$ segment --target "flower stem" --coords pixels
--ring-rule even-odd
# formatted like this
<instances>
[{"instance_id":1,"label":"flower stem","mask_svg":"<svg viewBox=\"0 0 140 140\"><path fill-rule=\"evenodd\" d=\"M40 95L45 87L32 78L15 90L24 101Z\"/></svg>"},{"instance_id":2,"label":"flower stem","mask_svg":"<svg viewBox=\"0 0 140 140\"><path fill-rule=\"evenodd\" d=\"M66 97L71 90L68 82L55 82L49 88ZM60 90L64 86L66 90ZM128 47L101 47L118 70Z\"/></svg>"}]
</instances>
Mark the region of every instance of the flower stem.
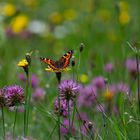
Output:
<instances>
[{"instance_id":1,"label":"flower stem","mask_svg":"<svg viewBox=\"0 0 140 140\"><path fill-rule=\"evenodd\" d=\"M68 116L69 128L68 126L69 130L68 128L69 132L69 135L71 135L71 131L70 127L71 129L70 125L71 127L70 120L70 109L69 100L67 101L68 109Z\"/></svg>"},{"instance_id":2,"label":"flower stem","mask_svg":"<svg viewBox=\"0 0 140 140\"><path fill-rule=\"evenodd\" d=\"M72 132L73 125L74 119L76 108L76 98L74 98L74 106L73 107L72 118L70 130Z\"/></svg>"},{"instance_id":3,"label":"flower stem","mask_svg":"<svg viewBox=\"0 0 140 140\"><path fill-rule=\"evenodd\" d=\"M137 83L138 97L138 119L140 116L140 79L139 75L140 77L139 70L139 62L138 49L136 52L136 57L137 71ZM139 140L140 138L140 123L139 125Z\"/></svg>"},{"instance_id":4,"label":"flower stem","mask_svg":"<svg viewBox=\"0 0 140 140\"><path fill-rule=\"evenodd\" d=\"M58 91L58 132L59 140L61 140L60 125L60 95Z\"/></svg>"},{"instance_id":5,"label":"flower stem","mask_svg":"<svg viewBox=\"0 0 140 140\"><path fill-rule=\"evenodd\" d=\"M13 140L15 137L15 129L17 116L17 112L18 108L16 106L15 115L14 121L13 132Z\"/></svg>"},{"instance_id":6,"label":"flower stem","mask_svg":"<svg viewBox=\"0 0 140 140\"><path fill-rule=\"evenodd\" d=\"M2 106L1 110L2 114L2 118L3 130L3 139L5 140L5 125L4 114L4 110Z\"/></svg>"}]
</instances>

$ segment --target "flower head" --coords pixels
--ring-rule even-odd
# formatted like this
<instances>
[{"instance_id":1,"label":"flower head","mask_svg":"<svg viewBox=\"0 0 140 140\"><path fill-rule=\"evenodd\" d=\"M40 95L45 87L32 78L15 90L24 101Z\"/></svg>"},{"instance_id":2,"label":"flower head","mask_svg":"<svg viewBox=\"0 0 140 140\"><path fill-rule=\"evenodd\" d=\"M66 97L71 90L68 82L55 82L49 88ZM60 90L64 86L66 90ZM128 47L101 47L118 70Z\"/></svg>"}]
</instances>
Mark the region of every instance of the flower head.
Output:
<instances>
[{"instance_id":1,"label":"flower head","mask_svg":"<svg viewBox=\"0 0 140 140\"><path fill-rule=\"evenodd\" d=\"M107 63L104 68L106 72L111 73L114 69L114 67L112 63Z\"/></svg>"},{"instance_id":2,"label":"flower head","mask_svg":"<svg viewBox=\"0 0 140 140\"><path fill-rule=\"evenodd\" d=\"M127 69L131 76L136 77L137 75L137 64L135 59L130 59L130 58L126 60L125 65ZM140 69L140 63L139 65L139 71Z\"/></svg>"},{"instance_id":3,"label":"flower head","mask_svg":"<svg viewBox=\"0 0 140 140\"><path fill-rule=\"evenodd\" d=\"M4 107L6 104L5 95L4 97L5 93L3 89L0 89L0 107Z\"/></svg>"},{"instance_id":4,"label":"flower head","mask_svg":"<svg viewBox=\"0 0 140 140\"><path fill-rule=\"evenodd\" d=\"M75 98L79 91L80 87L77 83L71 80L66 80L62 82L61 82L59 86L60 97L63 99L70 100L71 99L72 101L74 97Z\"/></svg>"},{"instance_id":5,"label":"flower head","mask_svg":"<svg viewBox=\"0 0 140 140\"><path fill-rule=\"evenodd\" d=\"M11 85L13 86L8 86L4 88L6 101L7 106L12 107L10 106L15 106L23 103L24 101L24 97L23 90L20 86L16 85Z\"/></svg>"},{"instance_id":6,"label":"flower head","mask_svg":"<svg viewBox=\"0 0 140 140\"><path fill-rule=\"evenodd\" d=\"M33 99L36 101L43 101L45 97L45 90L41 88L36 88L33 94Z\"/></svg>"},{"instance_id":7,"label":"flower head","mask_svg":"<svg viewBox=\"0 0 140 140\"><path fill-rule=\"evenodd\" d=\"M95 77L92 82L93 85L98 89L103 89L105 86L105 81L104 77L100 76L96 77Z\"/></svg>"},{"instance_id":8,"label":"flower head","mask_svg":"<svg viewBox=\"0 0 140 140\"><path fill-rule=\"evenodd\" d=\"M79 105L79 106L83 106L88 107L92 106L96 99L97 94L97 90L95 86L88 85L90 86L82 87L80 88L80 92L78 93L80 93L77 100Z\"/></svg>"},{"instance_id":9,"label":"flower head","mask_svg":"<svg viewBox=\"0 0 140 140\"><path fill-rule=\"evenodd\" d=\"M67 117L68 113L68 102L65 100L60 99L60 115L64 117ZM55 111L57 114L59 110L58 99L56 99L55 104ZM71 110L73 107L73 102L70 100L69 102L70 112L71 114Z\"/></svg>"},{"instance_id":10,"label":"flower head","mask_svg":"<svg viewBox=\"0 0 140 140\"><path fill-rule=\"evenodd\" d=\"M67 135L70 131L69 124L69 120L67 119L66 118L63 122L63 124L60 129L62 134L65 135ZM74 134L75 130L75 126L73 124L72 130L72 134Z\"/></svg>"},{"instance_id":11,"label":"flower head","mask_svg":"<svg viewBox=\"0 0 140 140\"><path fill-rule=\"evenodd\" d=\"M28 63L26 59L22 59L20 62L19 60L18 67L23 67L24 68L28 66Z\"/></svg>"},{"instance_id":12,"label":"flower head","mask_svg":"<svg viewBox=\"0 0 140 140\"><path fill-rule=\"evenodd\" d=\"M114 95L112 91L108 89L107 89L104 94L104 96L107 101L111 101Z\"/></svg>"}]
</instances>

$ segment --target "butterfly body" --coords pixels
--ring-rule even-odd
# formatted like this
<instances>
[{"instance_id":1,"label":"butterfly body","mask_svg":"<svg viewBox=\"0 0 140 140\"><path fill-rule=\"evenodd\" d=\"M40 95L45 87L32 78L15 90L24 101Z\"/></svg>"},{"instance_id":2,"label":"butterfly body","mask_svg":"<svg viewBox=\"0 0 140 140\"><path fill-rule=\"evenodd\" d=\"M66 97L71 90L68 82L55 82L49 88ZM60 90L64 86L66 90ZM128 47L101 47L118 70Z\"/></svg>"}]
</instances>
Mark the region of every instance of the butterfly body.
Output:
<instances>
[{"instance_id":1,"label":"butterfly body","mask_svg":"<svg viewBox=\"0 0 140 140\"><path fill-rule=\"evenodd\" d=\"M69 66L70 60L71 56L72 58L73 51L72 50L68 52L61 57L58 61L54 61L50 59L46 58L42 58L41 56L40 60L46 63L47 65L48 63L49 68L50 68L55 71L61 71Z\"/></svg>"}]
</instances>

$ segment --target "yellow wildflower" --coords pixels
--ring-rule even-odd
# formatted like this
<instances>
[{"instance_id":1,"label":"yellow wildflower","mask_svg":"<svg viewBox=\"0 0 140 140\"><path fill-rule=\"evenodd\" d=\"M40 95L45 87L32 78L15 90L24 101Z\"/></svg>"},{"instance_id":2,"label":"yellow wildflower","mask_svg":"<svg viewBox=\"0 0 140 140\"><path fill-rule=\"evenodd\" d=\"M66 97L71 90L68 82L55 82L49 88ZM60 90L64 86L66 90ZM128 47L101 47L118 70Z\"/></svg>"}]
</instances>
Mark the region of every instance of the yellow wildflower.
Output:
<instances>
[{"instance_id":1,"label":"yellow wildflower","mask_svg":"<svg viewBox=\"0 0 140 140\"><path fill-rule=\"evenodd\" d=\"M24 68L28 66L28 63L26 59L22 59L20 62L19 60L18 67L24 67Z\"/></svg>"},{"instance_id":2,"label":"yellow wildflower","mask_svg":"<svg viewBox=\"0 0 140 140\"><path fill-rule=\"evenodd\" d=\"M76 11L72 9L67 9L69 10L66 10L63 14L65 20L74 20L75 19L77 15Z\"/></svg>"},{"instance_id":3,"label":"yellow wildflower","mask_svg":"<svg viewBox=\"0 0 140 140\"><path fill-rule=\"evenodd\" d=\"M130 16L128 12L126 11L121 11L119 16L119 20L120 24L125 25L129 23L130 21Z\"/></svg>"},{"instance_id":4,"label":"yellow wildflower","mask_svg":"<svg viewBox=\"0 0 140 140\"><path fill-rule=\"evenodd\" d=\"M22 14L17 16L12 20L11 27L13 31L13 32L17 33L21 33L19 32L23 31L24 28L25 30L25 28L28 24L29 20L27 16Z\"/></svg>"},{"instance_id":5,"label":"yellow wildflower","mask_svg":"<svg viewBox=\"0 0 140 140\"><path fill-rule=\"evenodd\" d=\"M51 14L49 18L50 18L50 21L54 24L60 24L62 21L62 15L60 13L56 12L55 12Z\"/></svg>"},{"instance_id":6,"label":"yellow wildflower","mask_svg":"<svg viewBox=\"0 0 140 140\"><path fill-rule=\"evenodd\" d=\"M107 101L111 101L113 97L113 92L111 90L107 89L104 95L104 96Z\"/></svg>"},{"instance_id":7,"label":"yellow wildflower","mask_svg":"<svg viewBox=\"0 0 140 140\"><path fill-rule=\"evenodd\" d=\"M128 3L125 1L120 1L119 3L119 7L121 11L128 11L129 7Z\"/></svg>"},{"instance_id":8,"label":"yellow wildflower","mask_svg":"<svg viewBox=\"0 0 140 140\"><path fill-rule=\"evenodd\" d=\"M14 15L16 11L16 7L12 4L8 3L10 4L5 4L5 6L3 8L3 14L6 16L10 16Z\"/></svg>"},{"instance_id":9,"label":"yellow wildflower","mask_svg":"<svg viewBox=\"0 0 140 140\"><path fill-rule=\"evenodd\" d=\"M80 81L83 83L89 82L88 81L88 76L86 74L82 74L80 77Z\"/></svg>"}]
</instances>

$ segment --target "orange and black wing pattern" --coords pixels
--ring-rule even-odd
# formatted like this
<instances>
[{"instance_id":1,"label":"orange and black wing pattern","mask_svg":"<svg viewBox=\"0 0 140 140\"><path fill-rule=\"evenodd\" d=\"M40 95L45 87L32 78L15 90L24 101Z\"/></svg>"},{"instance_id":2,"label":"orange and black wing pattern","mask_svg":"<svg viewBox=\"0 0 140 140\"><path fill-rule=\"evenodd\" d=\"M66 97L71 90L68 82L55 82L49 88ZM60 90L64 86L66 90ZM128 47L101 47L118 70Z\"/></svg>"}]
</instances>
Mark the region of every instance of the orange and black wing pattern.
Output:
<instances>
[{"instance_id":1,"label":"orange and black wing pattern","mask_svg":"<svg viewBox=\"0 0 140 140\"><path fill-rule=\"evenodd\" d=\"M52 69L56 70L57 69L55 61L51 60L52 59L44 58L40 57L40 60L49 65Z\"/></svg>"},{"instance_id":2,"label":"orange and black wing pattern","mask_svg":"<svg viewBox=\"0 0 140 140\"><path fill-rule=\"evenodd\" d=\"M62 56L59 60L60 63L62 63L62 69L65 69L69 64L71 56L72 58L73 50L72 50L68 52Z\"/></svg>"}]
</instances>

